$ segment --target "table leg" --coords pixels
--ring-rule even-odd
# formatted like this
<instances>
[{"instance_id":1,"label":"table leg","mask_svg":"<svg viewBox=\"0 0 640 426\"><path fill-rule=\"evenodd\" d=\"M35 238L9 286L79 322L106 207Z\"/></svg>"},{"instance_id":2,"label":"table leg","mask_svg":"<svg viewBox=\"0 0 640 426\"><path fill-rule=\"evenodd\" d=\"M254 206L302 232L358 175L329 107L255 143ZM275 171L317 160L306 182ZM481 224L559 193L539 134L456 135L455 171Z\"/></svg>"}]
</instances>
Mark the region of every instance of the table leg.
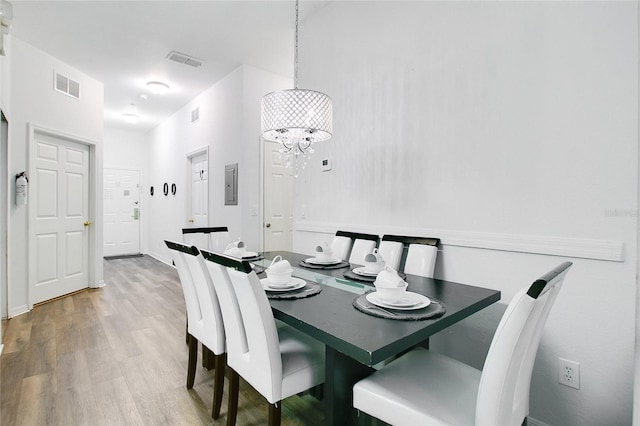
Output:
<instances>
[{"instance_id":1,"label":"table leg","mask_svg":"<svg viewBox=\"0 0 640 426\"><path fill-rule=\"evenodd\" d=\"M325 373L325 425L353 425L357 424L357 414L355 409L353 409L353 386L356 382L372 373L374 369L358 362L328 346L326 348Z\"/></svg>"}]
</instances>

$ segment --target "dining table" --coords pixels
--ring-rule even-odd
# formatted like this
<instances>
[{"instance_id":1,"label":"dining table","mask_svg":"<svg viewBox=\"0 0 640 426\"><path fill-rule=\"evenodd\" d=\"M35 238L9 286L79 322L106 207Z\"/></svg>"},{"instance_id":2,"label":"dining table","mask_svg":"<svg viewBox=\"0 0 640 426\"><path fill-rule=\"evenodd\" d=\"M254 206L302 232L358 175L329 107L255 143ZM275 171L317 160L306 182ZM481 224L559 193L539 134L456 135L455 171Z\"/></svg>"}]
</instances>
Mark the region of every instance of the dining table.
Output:
<instances>
[{"instance_id":1,"label":"dining table","mask_svg":"<svg viewBox=\"0 0 640 426\"><path fill-rule=\"evenodd\" d=\"M377 364L402 354L418 345L427 346L430 337L500 300L500 291L471 285L407 274L405 280L408 284L407 291L420 294L440 302L445 309L445 313L431 319L409 320L389 319L367 314L354 307L354 299L375 289L372 284L345 278L345 272L360 265L351 265L334 269L311 269L301 266L312 256L285 251L269 251L263 253L264 258L252 263L266 269L277 255L287 260L293 268L292 276L320 286L322 291L310 297L295 299L269 299L275 318L325 344L326 348L324 397L325 411L325 425L357 424L357 414L352 405L352 387L358 381L374 372Z\"/></svg>"}]
</instances>

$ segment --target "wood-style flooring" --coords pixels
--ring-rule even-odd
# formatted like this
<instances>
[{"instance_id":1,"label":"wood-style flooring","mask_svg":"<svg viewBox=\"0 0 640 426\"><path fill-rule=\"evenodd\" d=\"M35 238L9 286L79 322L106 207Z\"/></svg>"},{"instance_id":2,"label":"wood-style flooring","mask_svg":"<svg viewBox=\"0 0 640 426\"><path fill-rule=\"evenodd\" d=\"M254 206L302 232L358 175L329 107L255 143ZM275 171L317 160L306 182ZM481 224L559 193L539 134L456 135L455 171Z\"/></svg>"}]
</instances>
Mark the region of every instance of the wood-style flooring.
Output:
<instances>
[{"instance_id":1,"label":"wood-style flooring","mask_svg":"<svg viewBox=\"0 0 640 426\"><path fill-rule=\"evenodd\" d=\"M226 380L221 417L214 423L210 416L213 393L213 372L203 369L199 358L194 388L186 390L187 348L185 341L185 306L179 279L175 269L147 256L104 261L106 287L99 289L92 289L35 307L31 312L13 318L2 323L4 348L0 360L0 425L190 425L225 424L228 384ZM289 397L283 404L282 425L321 425L324 419L322 402L309 395ZM242 380L237 425L261 425L267 423L268 407L266 401Z\"/></svg>"}]
</instances>

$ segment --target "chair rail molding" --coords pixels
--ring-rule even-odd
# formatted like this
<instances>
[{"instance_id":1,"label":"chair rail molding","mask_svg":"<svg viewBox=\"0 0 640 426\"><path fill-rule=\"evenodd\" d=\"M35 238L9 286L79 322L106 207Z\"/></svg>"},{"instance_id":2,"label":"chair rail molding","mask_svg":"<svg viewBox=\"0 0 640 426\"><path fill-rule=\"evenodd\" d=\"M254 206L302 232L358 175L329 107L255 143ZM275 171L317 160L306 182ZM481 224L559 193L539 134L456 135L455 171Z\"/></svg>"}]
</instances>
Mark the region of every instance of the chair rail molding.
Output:
<instances>
[{"instance_id":1,"label":"chair rail molding","mask_svg":"<svg viewBox=\"0 0 640 426\"><path fill-rule=\"evenodd\" d=\"M537 235L513 234L422 228L394 227L380 227L366 226L342 223L335 223L301 220L297 220L294 225L294 231L299 232L334 234L339 229L349 229L350 231L367 233L407 235L439 237L442 245L515 252L528 253L619 262L625 262L624 241L614 241Z\"/></svg>"}]
</instances>

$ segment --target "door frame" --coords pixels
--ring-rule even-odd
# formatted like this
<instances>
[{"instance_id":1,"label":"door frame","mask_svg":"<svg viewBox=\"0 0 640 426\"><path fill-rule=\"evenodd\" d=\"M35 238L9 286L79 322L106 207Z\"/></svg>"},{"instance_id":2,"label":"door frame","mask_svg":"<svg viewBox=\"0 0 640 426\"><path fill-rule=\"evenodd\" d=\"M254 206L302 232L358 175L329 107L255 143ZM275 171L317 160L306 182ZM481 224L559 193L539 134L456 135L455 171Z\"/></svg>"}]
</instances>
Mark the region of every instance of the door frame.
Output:
<instances>
[{"instance_id":1,"label":"door frame","mask_svg":"<svg viewBox=\"0 0 640 426\"><path fill-rule=\"evenodd\" d=\"M190 225L188 221L192 214L191 207L192 209L192 187L191 183L192 169L192 159L203 154L206 154L207 164L207 172L208 176L207 183L207 203L206 207L207 215L207 226L211 223L210 216L210 210L209 206L210 202L210 185L209 185L211 174L209 151L209 146L204 146L186 153L186 173L187 177L185 181L187 194L186 201L186 216L184 221L185 227Z\"/></svg>"},{"instance_id":2,"label":"door frame","mask_svg":"<svg viewBox=\"0 0 640 426\"><path fill-rule=\"evenodd\" d=\"M4 227L5 242L3 242L4 246L4 259L0 260L0 273L4 277L4 281L0 279L0 302L2 315L0 317L10 319L9 305L8 301L10 292L9 285L9 249L8 251L10 227L9 224L10 219L9 212L9 207L11 204L10 190L9 153L9 122L2 110L0 110L0 133L0 151L1 149L0 158L2 160L0 164L0 170L4 170L3 179L0 179L0 197L2 197L0 204L2 211L0 211L0 226ZM0 326L0 349L2 344L1 331ZM6 122L6 133L3 128Z\"/></svg>"},{"instance_id":3,"label":"door frame","mask_svg":"<svg viewBox=\"0 0 640 426\"><path fill-rule=\"evenodd\" d=\"M88 263L88 288L95 288L104 286L104 282L98 282L98 254L103 251L98 249L97 245L103 242L98 237L98 231L102 232L102 217L98 217L98 212L96 188L98 180L97 169L97 142L92 140L42 126L29 122L28 127L28 140L27 153L28 159L27 174L32 177L35 170L35 162L34 158L36 138L36 133L47 135L79 144L86 145L89 149L89 213L89 220L93 221L93 226L88 227L88 251L87 255ZM31 246L31 234L33 218L35 214L32 196L35 182L31 182L27 194L27 239L26 244L28 256L26 275L28 284L27 289L29 310L33 310L33 289L35 284L31 272L35 252Z\"/></svg>"}]
</instances>

